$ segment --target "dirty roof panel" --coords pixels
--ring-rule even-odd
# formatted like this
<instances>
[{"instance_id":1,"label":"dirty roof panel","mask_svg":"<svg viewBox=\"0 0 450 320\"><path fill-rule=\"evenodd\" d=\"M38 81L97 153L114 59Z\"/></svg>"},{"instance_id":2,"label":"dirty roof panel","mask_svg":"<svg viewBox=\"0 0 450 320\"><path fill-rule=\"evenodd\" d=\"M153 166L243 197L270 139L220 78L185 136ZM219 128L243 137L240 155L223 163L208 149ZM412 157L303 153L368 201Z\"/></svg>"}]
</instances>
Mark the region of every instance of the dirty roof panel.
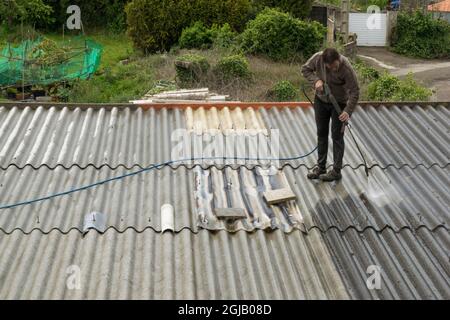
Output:
<instances>
[{"instance_id":1,"label":"dirty roof panel","mask_svg":"<svg viewBox=\"0 0 450 320\"><path fill-rule=\"evenodd\" d=\"M317 183L306 180L307 168L303 167L296 169L287 166L277 174L281 179L282 186L289 186L296 196L297 200L288 202L287 212L282 211L278 205L267 205L263 197L264 188L274 187L258 176L257 169L212 169L202 171L204 189L196 190L196 168L191 170L183 167L175 169L167 167L114 181L87 190L29 205L1 210L0 217L0 229L8 233L17 228L27 233L36 228L48 232L55 228L67 233L72 227L82 231L84 216L92 212L100 212L106 215L106 227L121 230L131 227L139 231L149 227L161 232L161 208L163 204L171 204L174 209L174 231L186 228L196 231L200 228L215 230L245 230L279 228L286 232L291 232L293 227L303 230L318 226L322 231L334 226L343 231L351 226L360 231L370 226L379 231L388 226L396 231L406 227L415 229L424 226L433 229L438 226L450 226L450 180L449 167L442 168L438 166L410 168L405 166L400 169L393 167L383 169L376 167L371 170L371 178L384 193L376 198L368 198L365 173L362 167L354 170L349 167L343 169L343 180L336 184ZM0 184L1 204L12 203L33 199L123 174L128 173L123 167L113 170L106 167L81 169L77 167L67 170L61 167L54 169L43 167L37 170L27 166L22 169L11 167L0 172ZM216 216L215 208L244 208L247 218L230 224ZM288 221L288 217L300 224L294 226Z\"/></svg>"},{"instance_id":2,"label":"dirty roof panel","mask_svg":"<svg viewBox=\"0 0 450 320\"><path fill-rule=\"evenodd\" d=\"M0 167L5 168L11 165L22 167L30 165L36 168L43 166L54 167L60 164L66 168L74 166L83 167L90 165L97 167L104 165L111 167L124 166L130 168L136 165L144 167L150 164L166 161L171 158L171 134L178 129L185 127L184 110L178 109L144 110L140 108L92 108L44 107L33 108L27 107L0 107L0 136L5 137L0 140Z\"/></svg>"},{"instance_id":3,"label":"dirty roof panel","mask_svg":"<svg viewBox=\"0 0 450 320\"><path fill-rule=\"evenodd\" d=\"M257 133L280 130L280 156L284 158L306 154L315 148L316 140L313 108L295 108L223 109L152 109L144 110L140 108L74 108L46 107L30 108L0 107L0 134L3 138L0 142L0 168L5 168L12 165L20 167L30 165L36 168L43 166L53 167L61 165L67 168L74 166L83 167L91 165L98 167L105 165L114 168L118 166L133 167L143 167L172 160L172 150L176 144L176 130L186 130L194 135L208 130L242 132L248 137ZM449 161L450 141L445 138L449 135L450 111L446 106L377 106L366 105L358 107L353 117L354 134L366 144L363 149L368 157L369 165L378 165L384 168L391 165L396 167L424 165L428 167L434 164L445 166ZM362 165L362 160L348 133L346 138L347 148L343 163L354 168ZM294 167L305 165L310 168L315 164L315 156L310 156L301 160L281 162L281 165L290 165ZM255 164L247 161L248 168ZM222 160L218 165L224 165Z\"/></svg>"},{"instance_id":4,"label":"dirty roof panel","mask_svg":"<svg viewBox=\"0 0 450 320\"><path fill-rule=\"evenodd\" d=\"M450 273L448 259L450 243L449 231L441 226L433 231L423 227L414 232L407 228L395 233L389 227L380 232L369 227L361 233L352 228L342 232L333 227L325 232L313 228L307 235L297 230L287 235L281 231L267 232L263 231L230 233L223 231L212 233L202 229L197 235L186 229L176 233L167 232L160 234L149 228L140 233L130 228L122 233L110 228L103 236L93 230L84 236L76 230L63 234L56 230L46 234L36 230L27 235L18 230L9 235L0 232L0 279L0 298L5 299L348 299L450 299ZM380 270L380 286L369 288L367 283L369 276L373 274L373 265ZM80 270L79 290L75 290L73 275Z\"/></svg>"},{"instance_id":5,"label":"dirty roof panel","mask_svg":"<svg viewBox=\"0 0 450 320\"><path fill-rule=\"evenodd\" d=\"M0 232L0 279L0 299L327 299L348 299L347 291L317 231L305 238L299 230L287 235L282 232L229 233L224 231L213 233L204 230L195 235L187 229L177 233L166 232L162 234L149 229L140 232L130 229L120 233L110 228L103 236L92 230L85 237L75 229L65 234L56 231L44 234L37 230L28 235L16 231L9 235ZM69 288L75 288L74 278L68 278L77 270L81 271L79 290Z\"/></svg>"},{"instance_id":6,"label":"dirty roof panel","mask_svg":"<svg viewBox=\"0 0 450 320\"><path fill-rule=\"evenodd\" d=\"M383 167L394 166L398 168L406 165L412 167L423 165L427 167L436 164L443 167L449 163L450 151L450 111L448 107L440 106L435 107L429 106L375 106L368 105L358 106L352 117L351 125L357 140L362 141L361 146L368 159L369 166L377 165ZM305 108L285 109L273 108L268 110L260 109L267 128L278 128L280 132L281 156L286 157L304 153L305 149L310 151L316 140L314 114L313 108ZM344 163L354 168L362 165L362 160L348 132L346 136L346 152L344 156ZM290 166L297 167L303 163L309 167L314 165L315 157L309 157L305 160L290 162ZM330 154L328 159L333 159Z\"/></svg>"},{"instance_id":7,"label":"dirty roof panel","mask_svg":"<svg viewBox=\"0 0 450 320\"><path fill-rule=\"evenodd\" d=\"M365 141L373 181L385 194L369 199L362 161L348 135L343 180L336 184L315 183L304 179L308 168L314 164L315 156L284 166L276 179L260 180L255 174L260 168L210 168L200 184L196 178L197 166L159 169L37 204L0 211L0 298L297 298L449 298L450 199L449 150L450 108L441 104L433 106L359 106L354 116L353 125L359 139ZM243 130L249 136L272 129L280 130L281 156L301 154L316 144L312 108L226 109L217 110L143 109L134 107L66 108L15 108L9 106L0 108L0 205L47 195L129 172L171 158L171 135L176 129L188 130L192 136L213 129ZM226 225L212 214L217 207L245 207L247 219L238 226L267 221L268 211L262 202L261 191L279 186L280 181L288 185L297 197L294 210L276 211L275 221L281 230L244 232ZM94 211L106 213L106 233L100 234L91 229L83 238L82 233L84 215ZM174 232L161 233L161 206L169 202L174 208ZM374 264L382 268L382 289L377 291L367 289L367 267ZM81 290L69 290L67 286L67 268L76 265L83 273ZM301 230L289 228L290 216L301 217ZM199 208L209 214L206 225L202 221ZM259 214L261 219L252 221L249 212ZM210 232L201 228L229 231Z\"/></svg>"},{"instance_id":8,"label":"dirty roof panel","mask_svg":"<svg viewBox=\"0 0 450 320\"><path fill-rule=\"evenodd\" d=\"M82 231L85 215L95 212L103 213L106 218L106 228L114 228L120 231L130 228L140 231L150 227L158 231L162 231L162 206L169 203L174 209L174 224L168 228L177 231L187 228L196 231L200 227L212 230L220 230L224 229L229 231L279 228L289 233L293 228L304 229L302 217L296 201L292 200L282 204L268 205L263 198L264 192L273 188L269 181L257 176L258 168L237 170L229 168L222 170L215 169L203 170L199 167L193 169L164 167L160 169L147 172L102 184L70 194L27 205L1 210L0 219L0 230L9 233L18 228L27 233L37 229L48 232L55 228L65 233L74 228ZM114 170L104 167L97 169L93 167L65 169L61 167L50 169L46 167L35 169L29 166L22 169L13 166L0 172L0 181L1 205L20 202L43 197L81 187L100 181L129 173L123 166ZM245 218L237 220L222 219L216 214L218 208L235 208L244 209ZM281 171L269 179L278 180L280 188L289 184ZM201 181L201 187L196 186Z\"/></svg>"}]
</instances>

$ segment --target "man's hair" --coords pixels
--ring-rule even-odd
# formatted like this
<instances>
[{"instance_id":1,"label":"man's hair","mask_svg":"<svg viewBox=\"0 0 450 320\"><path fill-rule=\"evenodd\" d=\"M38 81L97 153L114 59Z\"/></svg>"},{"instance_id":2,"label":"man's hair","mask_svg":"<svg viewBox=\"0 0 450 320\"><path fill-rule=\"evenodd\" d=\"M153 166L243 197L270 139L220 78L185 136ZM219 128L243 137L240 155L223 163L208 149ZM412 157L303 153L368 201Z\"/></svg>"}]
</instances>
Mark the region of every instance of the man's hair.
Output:
<instances>
[{"instance_id":1,"label":"man's hair","mask_svg":"<svg viewBox=\"0 0 450 320\"><path fill-rule=\"evenodd\" d=\"M334 61L338 60L340 56L338 51L334 48L327 48L323 51L322 55L324 63L328 64L332 64Z\"/></svg>"}]
</instances>

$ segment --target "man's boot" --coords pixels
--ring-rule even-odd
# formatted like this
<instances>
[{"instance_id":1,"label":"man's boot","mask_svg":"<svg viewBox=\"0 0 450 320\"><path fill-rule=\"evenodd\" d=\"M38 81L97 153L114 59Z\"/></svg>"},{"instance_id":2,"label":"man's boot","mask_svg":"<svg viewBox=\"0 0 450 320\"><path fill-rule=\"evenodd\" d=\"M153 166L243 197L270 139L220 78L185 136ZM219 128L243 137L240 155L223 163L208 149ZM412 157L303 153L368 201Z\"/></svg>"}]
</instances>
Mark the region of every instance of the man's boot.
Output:
<instances>
[{"instance_id":1,"label":"man's boot","mask_svg":"<svg viewBox=\"0 0 450 320\"><path fill-rule=\"evenodd\" d=\"M326 169L315 166L311 172L307 174L307 178L310 179L319 179L321 174L325 174L326 173Z\"/></svg>"},{"instance_id":2,"label":"man's boot","mask_svg":"<svg viewBox=\"0 0 450 320\"><path fill-rule=\"evenodd\" d=\"M341 179L342 177L341 172L334 169L324 174L321 174L319 178L323 181L328 182L336 181Z\"/></svg>"}]
</instances>

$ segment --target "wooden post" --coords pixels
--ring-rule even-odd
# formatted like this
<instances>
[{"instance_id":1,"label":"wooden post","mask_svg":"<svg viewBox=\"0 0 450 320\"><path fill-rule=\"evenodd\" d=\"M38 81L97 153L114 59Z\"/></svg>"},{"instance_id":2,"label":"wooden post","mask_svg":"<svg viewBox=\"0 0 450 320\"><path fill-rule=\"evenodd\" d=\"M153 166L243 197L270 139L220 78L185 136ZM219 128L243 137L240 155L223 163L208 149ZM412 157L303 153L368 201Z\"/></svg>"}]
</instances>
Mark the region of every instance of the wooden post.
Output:
<instances>
[{"instance_id":1,"label":"wooden post","mask_svg":"<svg viewBox=\"0 0 450 320\"><path fill-rule=\"evenodd\" d=\"M328 9L327 11L327 42L330 46L331 45L334 43L334 34L336 17L335 15L335 11L333 11L333 16L329 15L328 14Z\"/></svg>"},{"instance_id":2,"label":"wooden post","mask_svg":"<svg viewBox=\"0 0 450 320\"><path fill-rule=\"evenodd\" d=\"M344 43L347 43L349 38L349 18L350 4L350 0L342 0L341 7L342 16L341 29L342 34L343 32Z\"/></svg>"}]
</instances>

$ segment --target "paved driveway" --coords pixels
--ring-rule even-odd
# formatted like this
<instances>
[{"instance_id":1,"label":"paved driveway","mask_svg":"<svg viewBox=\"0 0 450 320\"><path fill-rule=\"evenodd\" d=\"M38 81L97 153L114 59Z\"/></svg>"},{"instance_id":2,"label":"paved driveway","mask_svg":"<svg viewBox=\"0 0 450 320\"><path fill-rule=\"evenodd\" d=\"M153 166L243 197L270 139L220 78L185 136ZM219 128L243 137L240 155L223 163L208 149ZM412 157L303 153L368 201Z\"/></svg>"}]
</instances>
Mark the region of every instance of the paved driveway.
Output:
<instances>
[{"instance_id":1,"label":"paved driveway","mask_svg":"<svg viewBox=\"0 0 450 320\"><path fill-rule=\"evenodd\" d=\"M432 101L450 101L450 60L429 60L410 58L406 57L390 52L388 49L379 47L358 47L358 56L365 61L379 70L387 70L391 73L398 76L404 76L410 72L414 73L414 77L421 83L434 91Z\"/></svg>"}]
</instances>

